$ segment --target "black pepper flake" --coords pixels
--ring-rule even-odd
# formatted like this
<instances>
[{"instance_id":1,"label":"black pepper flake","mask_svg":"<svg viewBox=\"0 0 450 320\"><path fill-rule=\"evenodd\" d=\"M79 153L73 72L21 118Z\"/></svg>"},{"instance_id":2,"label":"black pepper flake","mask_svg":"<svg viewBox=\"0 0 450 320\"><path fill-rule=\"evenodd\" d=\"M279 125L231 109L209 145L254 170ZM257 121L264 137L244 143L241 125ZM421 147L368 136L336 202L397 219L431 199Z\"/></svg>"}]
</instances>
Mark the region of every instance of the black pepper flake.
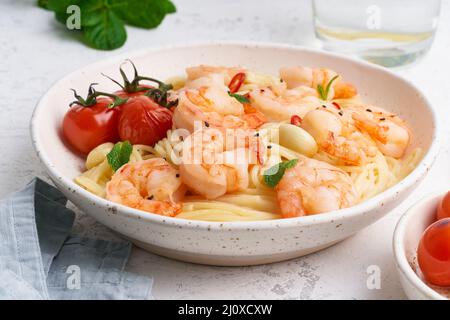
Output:
<instances>
[{"instance_id":1,"label":"black pepper flake","mask_svg":"<svg viewBox=\"0 0 450 320\"><path fill-rule=\"evenodd\" d=\"M387 119L383 117L383 118L378 119L381 121L385 121Z\"/></svg>"},{"instance_id":2,"label":"black pepper flake","mask_svg":"<svg viewBox=\"0 0 450 320\"><path fill-rule=\"evenodd\" d=\"M259 137L259 133L257 132L255 135L255 137Z\"/></svg>"},{"instance_id":3,"label":"black pepper flake","mask_svg":"<svg viewBox=\"0 0 450 320\"><path fill-rule=\"evenodd\" d=\"M341 111L340 111L337 113L341 116L343 116L343 112Z\"/></svg>"},{"instance_id":4,"label":"black pepper flake","mask_svg":"<svg viewBox=\"0 0 450 320\"><path fill-rule=\"evenodd\" d=\"M367 112L372 112L372 110L370 109L366 109Z\"/></svg>"},{"instance_id":5,"label":"black pepper flake","mask_svg":"<svg viewBox=\"0 0 450 320\"><path fill-rule=\"evenodd\" d=\"M260 89L260 93L264 93L266 91L264 89Z\"/></svg>"},{"instance_id":6,"label":"black pepper flake","mask_svg":"<svg viewBox=\"0 0 450 320\"><path fill-rule=\"evenodd\" d=\"M176 178L179 178L180 176L181 175L177 173L176 176Z\"/></svg>"},{"instance_id":7,"label":"black pepper flake","mask_svg":"<svg viewBox=\"0 0 450 320\"><path fill-rule=\"evenodd\" d=\"M183 136L180 136L179 139L180 141L184 141L184 140Z\"/></svg>"},{"instance_id":8,"label":"black pepper flake","mask_svg":"<svg viewBox=\"0 0 450 320\"><path fill-rule=\"evenodd\" d=\"M205 122L205 126L208 127L210 126L208 122Z\"/></svg>"},{"instance_id":9,"label":"black pepper flake","mask_svg":"<svg viewBox=\"0 0 450 320\"><path fill-rule=\"evenodd\" d=\"M270 145L268 145L267 148L270 149L273 147Z\"/></svg>"},{"instance_id":10,"label":"black pepper flake","mask_svg":"<svg viewBox=\"0 0 450 320\"><path fill-rule=\"evenodd\" d=\"M326 105L322 105L323 108L327 108L327 106Z\"/></svg>"},{"instance_id":11,"label":"black pepper flake","mask_svg":"<svg viewBox=\"0 0 450 320\"><path fill-rule=\"evenodd\" d=\"M149 197L148 195L147 200L153 200L154 196L152 195L150 196Z\"/></svg>"}]
</instances>

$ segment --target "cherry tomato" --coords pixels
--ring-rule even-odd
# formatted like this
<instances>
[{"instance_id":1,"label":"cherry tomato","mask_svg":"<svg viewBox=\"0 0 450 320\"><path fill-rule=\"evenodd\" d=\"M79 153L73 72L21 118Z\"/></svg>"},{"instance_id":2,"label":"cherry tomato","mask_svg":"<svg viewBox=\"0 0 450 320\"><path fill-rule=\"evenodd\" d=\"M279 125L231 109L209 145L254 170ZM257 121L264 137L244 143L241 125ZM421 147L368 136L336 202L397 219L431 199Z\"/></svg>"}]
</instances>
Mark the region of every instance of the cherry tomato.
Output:
<instances>
[{"instance_id":1,"label":"cherry tomato","mask_svg":"<svg viewBox=\"0 0 450 320\"><path fill-rule=\"evenodd\" d=\"M127 140L134 144L143 144L152 146L158 141L165 137L168 130L172 128L172 112L168 109L161 106L145 95L130 97L126 103L121 106L121 114L118 127L119 131L119 136L122 141Z\"/></svg>"},{"instance_id":2,"label":"cherry tomato","mask_svg":"<svg viewBox=\"0 0 450 320\"><path fill-rule=\"evenodd\" d=\"M118 107L112 108L107 107L114 101L109 98L97 98L95 104L90 106L84 106L80 104L74 104L66 114L63 120L62 130L64 136L71 145L78 151L84 154L89 153L92 149L101 144L107 142L117 142L119 138L117 127L119 122L120 111Z\"/></svg>"},{"instance_id":3,"label":"cherry tomato","mask_svg":"<svg viewBox=\"0 0 450 320\"><path fill-rule=\"evenodd\" d=\"M437 213L437 219L439 220L445 218L450 218L450 190L441 200L438 206Z\"/></svg>"},{"instance_id":4,"label":"cherry tomato","mask_svg":"<svg viewBox=\"0 0 450 320\"><path fill-rule=\"evenodd\" d=\"M148 85L139 85L139 88L142 88L142 90L133 92L127 92L125 89L114 92L114 94L122 98L135 97L135 96L144 95L147 91L147 90L155 87Z\"/></svg>"},{"instance_id":5,"label":"cherry tomato","mask_svg":"<svg viewBox=\"0 0 450 320\"><path fill-rule=\"evenodd\" d=\"M450 218L445 218L435 222L426 229L420 241L418 249L418 262L421 270L426 280L430 283L439 286L450 286Z\"/></svg>"},{"instance_id":6,"label":"cherry tomato","mask_svg":"<svg viewBox=\"0 0 450 320\"><path fill-rule=\"evenodd\" d=\"M230 94L231 93L235 93L238 91L245 80L246 78L246 74L244 73L237 73L231 80L228 87L229 87Z\"/></svg>"}]
</instances>

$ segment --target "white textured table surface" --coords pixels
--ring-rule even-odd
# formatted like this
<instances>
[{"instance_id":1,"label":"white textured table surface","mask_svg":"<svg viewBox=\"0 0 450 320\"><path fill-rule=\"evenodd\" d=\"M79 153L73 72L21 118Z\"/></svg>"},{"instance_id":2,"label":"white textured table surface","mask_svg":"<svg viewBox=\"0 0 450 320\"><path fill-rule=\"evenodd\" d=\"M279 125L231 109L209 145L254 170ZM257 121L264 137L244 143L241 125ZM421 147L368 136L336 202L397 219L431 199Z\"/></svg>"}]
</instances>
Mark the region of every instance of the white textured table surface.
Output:
<instances>
[{"instance_id":1,"label":"white textured table surface","mask_svg":"<svg viewBox=\"0 0 450 320\"><path fill-rule=\"evenodd\" d=\"M310 1L288 0L283 1L263 0L177 0L178 13L168 17L158 29L150 31L128 28L129 39L124 47L114 52L102 52L87 48L70 38L54 20L51 14L34 6L35 0L1 0L0 8L0 117L0 198L21 188L36 175L47 180L45 171L35 155L31 145L28 126L32 111L40 96L59 78L67 73L92 62L138 48L181 42L215 40L244 40L281 42L314 46ZM392 259L391 240L395 224L402 212L416 199L429 192L450 187L450 142L444 138L439 158L429 175L408 200L381 220L349 239L327 250L295 260L269 265L240 268L199 266L174 261L135 249L127 269L154 277L153 296L158 299L202 299L207 298L254 299L353 299L404 298ZM450 1L444 1L439 28L434 46L429 53L419 64L399 72L420 86L438 111L446 127L441 134L448 138L450 134L450 61L448 56L450 49ZM86 235L108 237L108 231L83 213L78 213L76 228ZM367 269L372 264L381 268L381 290L369 290L366 285Z\"/></svg>"}]
</instances>

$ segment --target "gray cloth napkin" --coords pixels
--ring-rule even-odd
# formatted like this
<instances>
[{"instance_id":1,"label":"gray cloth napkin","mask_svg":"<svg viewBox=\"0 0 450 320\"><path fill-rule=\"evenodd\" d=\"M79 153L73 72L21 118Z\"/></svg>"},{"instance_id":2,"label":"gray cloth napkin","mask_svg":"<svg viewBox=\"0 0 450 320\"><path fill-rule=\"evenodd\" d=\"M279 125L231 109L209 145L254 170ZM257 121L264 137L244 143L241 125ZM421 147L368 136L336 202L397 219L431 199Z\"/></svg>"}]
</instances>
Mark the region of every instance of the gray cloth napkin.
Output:
<instances>
[{"instance_id":1,"label":"gray cloth napkin","mask_svg":"<svg viewBox=\"0 0 450 320\"><path fill-rule=\"evenodd\" d=\"M124 269L132 248L131 244L125 241L115 242L83 238L71 234L75 214L66 207L67 200L60 191L39 179L35 179L23 190L0 202L0 299L140 299L151 298L150 292L152 285L152 280L146 277L124 272Z\"/></svg>"}]
</instances>

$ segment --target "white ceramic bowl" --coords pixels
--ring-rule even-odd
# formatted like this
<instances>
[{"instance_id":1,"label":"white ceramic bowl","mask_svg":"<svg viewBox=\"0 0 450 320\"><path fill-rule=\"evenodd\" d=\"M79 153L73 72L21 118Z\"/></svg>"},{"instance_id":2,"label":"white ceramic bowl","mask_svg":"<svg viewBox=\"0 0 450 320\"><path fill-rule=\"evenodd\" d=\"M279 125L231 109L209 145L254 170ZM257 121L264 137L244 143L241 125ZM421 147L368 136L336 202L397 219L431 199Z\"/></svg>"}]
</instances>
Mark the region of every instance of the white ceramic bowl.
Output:
<instances>
[{"instance_id":1,"label":"white ceramic bowl","mask_svg":"<svg viewBox=\"0 0 450 320\"><path fill-rule=\"evenodd\" d=\"M350 59L340 55L286 45L225 43L179 46L145 50L96 63L70 74L55 84L42 98L36 108L31 123L31 128L33 143L38 154L55 184L73 203L105 225L133 241L136 245L161 255L191 262L218 265L252 265L279 261L301 256L325 248L346 238L379 219L405 198L425 175L437 156L436 117L428 101L414 85L381 67ZM421 146L425 152L424 158L415 170L401 182L379 195L354 207L324 214L281 220L249 222L216 223L169 218L143 212L99 198L76 185L72 180L83 170L83 159L70 152L61 140L60 125L68 103L74 99L69 88L85 91L89 83L100 82L99 90L117 90L113 84L101 76L102 72L119 79L118 67L125 58L131 58L142 73L163 79L184 73L185 67L201 64L226 65L242 65L254 70L276 74L280 66L295 65L322 66L332 68L356 85L363 98L368 102L382 106L399 114L409 122L415 135L414 147Z\"/></svg>"},{"instance_id":2,"label":"white ceramic bowl","mask_svg":"<svg viewBox=\"0 0 450 320\"><path fill-rule=\"evenodd\" d=\"M420 270L418 265L416 251L422 235L426 228L436 220L436 211L438 204L444 193L440 193L431 195L421 200L410 208L402 217L399 221L394 232L393 245L393 249L395 260L401 283L406 294L409 299L418 300L435 300L450 299L450 289L445 289L433 288L426 284L420 276Z\"/></svg>"}]
</instances>

